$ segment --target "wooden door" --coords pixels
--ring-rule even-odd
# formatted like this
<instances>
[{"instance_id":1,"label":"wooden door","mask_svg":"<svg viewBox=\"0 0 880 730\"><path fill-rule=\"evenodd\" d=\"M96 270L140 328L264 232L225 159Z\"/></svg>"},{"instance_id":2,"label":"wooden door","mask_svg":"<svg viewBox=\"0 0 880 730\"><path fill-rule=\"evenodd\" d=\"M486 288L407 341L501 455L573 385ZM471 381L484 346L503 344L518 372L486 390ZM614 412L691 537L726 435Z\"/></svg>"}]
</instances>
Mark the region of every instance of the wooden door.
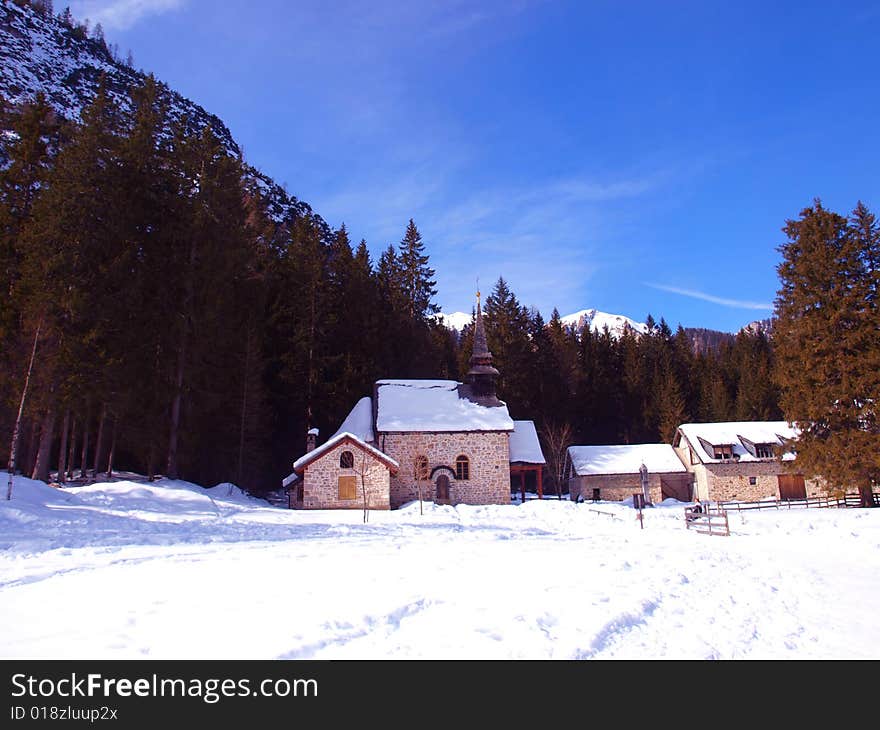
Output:
<instances>
[{"instance_id":1,"label":"wooden door","mask_svg":"<svg viewBox=\"0 0 880 730\"><path fill-rule=\"evenodd\" d=\"M693 477L689 474L664 474L660 476L661 490L661 499L673 498L681 502L688 502L692 501L693 493L692 495Z\"/></svg>"},{"instance_id":2,"label":"wooden door","mask_svg":"<svg viewBox=\"0 0 880 730\"><path fill-rule=\"evenodd\" d=\"M442 474L438 476L436 483L436 498L438 502L449 501L449 480L448 475Z\"/></svg>"},{"instance_id":3,"label":"wooden door","mask_svg":"<svg viewBox=\"0 0 880 730\"><path fill-rule=\"evenodd\" d=\"M780 499L785 500L791 500L806 499L805 479L803 475L778 475L778 480Z\"/></svg>"}]
</instances>

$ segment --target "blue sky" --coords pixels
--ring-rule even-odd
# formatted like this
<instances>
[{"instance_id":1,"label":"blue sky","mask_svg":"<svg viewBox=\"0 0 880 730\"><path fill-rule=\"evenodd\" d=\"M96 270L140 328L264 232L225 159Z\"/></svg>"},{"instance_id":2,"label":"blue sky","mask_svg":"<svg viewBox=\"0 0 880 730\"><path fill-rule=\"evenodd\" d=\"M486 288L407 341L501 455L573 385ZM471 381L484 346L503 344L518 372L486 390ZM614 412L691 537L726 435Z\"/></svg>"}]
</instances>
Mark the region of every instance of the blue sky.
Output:
<instances>
[{"instance_id":1,"label":"blue sky","mask_svg":"<svg viewBox=\"0 0 880 730\"><path fill-rule=\"evenodd\" d=\"M641 320L649 313L670 323L732 331L771 314L782 225L817 197L837 212L850 212L860 198L880 216L880 41L880 2L583 2L523 0L397 2L332 0L75 0L69 4L76 18L102 22L108 41L134 53L135 63L226 121L248 160L307 202L335 228L344 222L355 241L365 238L374 256L401 239L410 216L420 229L437 276L439 302L444 312L470 311L477 282L485 293L503 275L520 301L549 317L554 305L564 315L589 306Z\"/></svg>"}]
</instances>

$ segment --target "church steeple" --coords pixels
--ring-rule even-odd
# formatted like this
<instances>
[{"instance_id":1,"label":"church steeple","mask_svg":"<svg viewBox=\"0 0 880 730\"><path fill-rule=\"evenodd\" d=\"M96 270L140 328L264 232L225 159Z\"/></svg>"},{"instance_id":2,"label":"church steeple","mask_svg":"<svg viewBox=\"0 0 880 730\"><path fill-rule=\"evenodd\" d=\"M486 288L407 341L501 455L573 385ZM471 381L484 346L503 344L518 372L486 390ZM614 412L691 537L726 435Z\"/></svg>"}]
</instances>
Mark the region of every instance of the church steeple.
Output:
<instances>
[{"instance_id":1,"label":"church steeple","mask_svg":"<svg viewBox=\"0 0 880 730\"><path fill-rule=\"evenodd\" d=\"M478 290L477 295L477 306L472 354L469 362L470 366L467 376L473 395L480 399L495 400L495 378L499 375L499 371L492 366L492 355L488 348L481 310L480 293Z\"/></svg>"}]
</instances>

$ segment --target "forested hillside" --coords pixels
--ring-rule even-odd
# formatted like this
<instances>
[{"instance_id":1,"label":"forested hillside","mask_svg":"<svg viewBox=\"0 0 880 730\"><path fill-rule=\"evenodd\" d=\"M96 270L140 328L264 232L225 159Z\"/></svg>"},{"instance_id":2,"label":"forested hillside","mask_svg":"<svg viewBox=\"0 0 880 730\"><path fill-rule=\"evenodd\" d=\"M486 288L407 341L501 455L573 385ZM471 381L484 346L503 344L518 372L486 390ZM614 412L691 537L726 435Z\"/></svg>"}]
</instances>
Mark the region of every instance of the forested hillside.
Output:
<instances>
[{"instance_id":1,"label":"forested hillside","mask_svg":"<svg viewBox=\"0 0 880 730\"><path fill-rule=\"evenodd\" d=\"M114 468L186 478L206 485L230 480L255 491L273 489L305 447L306 429L316 425L325 439L380 377L462 378L470 352L470 327L459 335L436 320L436 283L426 243L414 221L401 221L400 241L374 242L383 253L373 261L366 241L329 226L317 213L245 163L222 122L117 58L95 29L91 33L64 12L54 16L50 2L2 4L4 41L3 74L0 147L0 354L0 435L13 447L17 469L45 480L55 469L72 476ZM546 323L539 312L523 307L502 278L485 299L487 335L500 375L499 391L514 417L534 419L540 429L568 423L578 444L669 440L675 426L686 420L779 418L770 340L762 333L745 333L695 353L689 334L648 318L648 334L577 331L564 326L556 311ZM66 70L58 79L41 60L54 54Z\"/></svg>"}]
</instances>

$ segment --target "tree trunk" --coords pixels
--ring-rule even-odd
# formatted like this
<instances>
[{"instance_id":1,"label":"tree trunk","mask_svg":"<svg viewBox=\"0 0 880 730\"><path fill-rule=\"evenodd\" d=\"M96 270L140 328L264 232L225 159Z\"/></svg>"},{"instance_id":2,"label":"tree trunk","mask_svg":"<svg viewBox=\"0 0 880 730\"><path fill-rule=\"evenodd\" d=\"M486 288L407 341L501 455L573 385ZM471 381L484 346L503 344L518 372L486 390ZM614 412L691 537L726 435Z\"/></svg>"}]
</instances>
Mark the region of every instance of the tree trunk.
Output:
<instances>
[{"instance_id":1,"label":"tree trunk","mask_svg":"<svg viewBox=\"0 0 880 730\"><path fill-rule=\"evenodd\" d=\"M369 515L367 496L365 485L365 480L362 474L361 479L364 511L363 516L363 522L366 523L368 522L368 513Z\"/></svg>"},{"instance_id":2,"label":"tree trunk","mask_svg":"<svg viewBox=\"0 0 880 730\"><path fill-rule=\"evenodd\" d=\"M80 478L87 481L88 479L88 453L90 429L90 409L87 411L83 426L83 441L81 453L80 468Z\"/></svg>"},{"instance_id":3,"label":"tree trunk","mask_svg":"<svg viewBox=\"0 0 880 730\"><path fill-rule=\"evenodd\" d=\"M13 489L13 477L15 469L18 443L23 411L33 366L42 324L42 320L40 320L35 333L33 345L26 376L21 395L19 407L14 427L8 464L8 477L7 500L11 500Z\"/></svg>"},{"instance_id":4,"label":"tree trunk","mask_svg":"<svg viewBox=\"0 0 880 730\"><path fill-rule=\"evenodd\" d=\"M74 416L72 419L71 434L67 462L67 467L66 480L74 479L75 462L77 438L77 422Z\"/></svg>"},{"instance_id":5,"label":"tree trunk","mask_svg":"<svg viewBox=\"0 0 880 730\"><path fill-rule=\"evenodd\" d=\"M65 412L63 421L59 451L58 467L57 476L57 481L63 485L66 481L67 457L68 442L70 426L70 412L68 408Z\"/></svg>"},{"instance_id":6,"label":"tree trunk","mask_svg":"<svg viewBox=\"0 0 880 730\"><path fill-rule=\"evenodd\" d=\"M250 366L252 342L252 331L249 325L246 340L245 361L243 385L238 454L236 476L236 485L241 486L242 481L243 459L245 436L245 428L248 403L248 385L250 377Z\"/></svg>"},{"instance_id":7,"label":"tree trunk","mask_svg":"<svg viewBox=\"0 0 880 730\"><path fill-rule=\"evenodd\" d=\"M36 460L36 455L39 436L40 420L34 417L30 422L29 436L26 442L26 448L23 456L20 470L23 475L32 475Z\"/></svg>"},{"instance_id":8,"label":"tree trunk","mask_svg":"<svg viewBox=\"0 0 880 730\"><path fill-rule=\"evenodd\" d=\"M107 411L107 407L105 402L102 406L95 446L94 463L93 473L96 479L99 472L104 463L104 434Z\"/></svg>"},{"instance_id":9,"label":"tree trunk","mask_svg":"<svg viewBox=\"0 0 880 730\"><path fill-rule=\"evenodd\" d=\"M181 343L175 379L175 392L172 404L168 451L165 473L165 476L171 479L177 479L178 439L178 433L180 420L185 356L185 340Z\"/></svg>"},{"instance_id":10,"label":"tree trunk","mask_svg":"<svg viewBox=\"0 0 880 730\"><path fill-rule=\"evenodd\" d=\"M871 485L860 485L859 490L860 498L862 507L872 507L876 506L874 502L873 491Z\"/></svg>"},{"instance_id":11,"label":"tree trunk","mask_svg":"<svg viewBox=\"0 0 880 730\"><path fill-rule=\"evenodd\" d=\"M109 482L112 478L114 457L115 453L117 430L117 418L114 416L111 437L111 442L107 465L106 477Z\"/></svg>"},{"instance_id":12,"label":"tree trunk","mask_svg":"<svg viewBox=\"0 0 880 730\"><path fill-rule=\"evenodd\" d=\"M37 452L37 456L32 475L32 479L48 482L51 452L54 438L54 429L56 418L56 413L55 409L50 407L46 412L44 416L41 428L39 446Z\"/></svg>"},{"instance_id":13,"label":"tree trunk","mask_svg":"<svg viewBox=\"0 0 880 730\"><path fill-rule=\"evenodd\" d=\"M185 286L185 296L183 310L183 319L180 336L177 367L175 378L175 390L172 406L168 450L166 466L166 477L176 479L178 475L178 440L183 387L189 329L192 316L192 310L194 295L194 274L197 256L195 237L190 239L189 260L189 268Z\"/></svg>"},{"instance_id":14,"label":"tree trunk","mask_svg":"<svg viewBox=\"0 0 880 730\"><path fill-rule=\"evenodd\" d=\"M313 427L313 410L312 406L313 390L313 385L316 379L314 364L314 357L317 303L317 282L313 281L311 287L308 356L307 374L306 415L308 428Z\"/></svg>"},{"instance_id":15,"label":"tree trunk","mask_svg":"<svg viewBox=\"0 0 880 730\"><path fill-rule=\"evenodd\" d=\"M155 480L156 465L157 457L157 450L155 442L151 441L150 449L149 451L147 469L148 481L151 482Z\"/></svg>"},{"instance_id":16,"label":"tree trunk","mask_svg":"<svg viewBox=\"0 0 880 730\"><path fill-rule=\"evenodd\" d=\"M362 494L363 500L363 519L364 523L368 523L368 517L369 513L367 495L365 483L365 476L367 469L366 452L363 452L361 459L359 474L361 479Z\"/></svg>"}]
</instances>

